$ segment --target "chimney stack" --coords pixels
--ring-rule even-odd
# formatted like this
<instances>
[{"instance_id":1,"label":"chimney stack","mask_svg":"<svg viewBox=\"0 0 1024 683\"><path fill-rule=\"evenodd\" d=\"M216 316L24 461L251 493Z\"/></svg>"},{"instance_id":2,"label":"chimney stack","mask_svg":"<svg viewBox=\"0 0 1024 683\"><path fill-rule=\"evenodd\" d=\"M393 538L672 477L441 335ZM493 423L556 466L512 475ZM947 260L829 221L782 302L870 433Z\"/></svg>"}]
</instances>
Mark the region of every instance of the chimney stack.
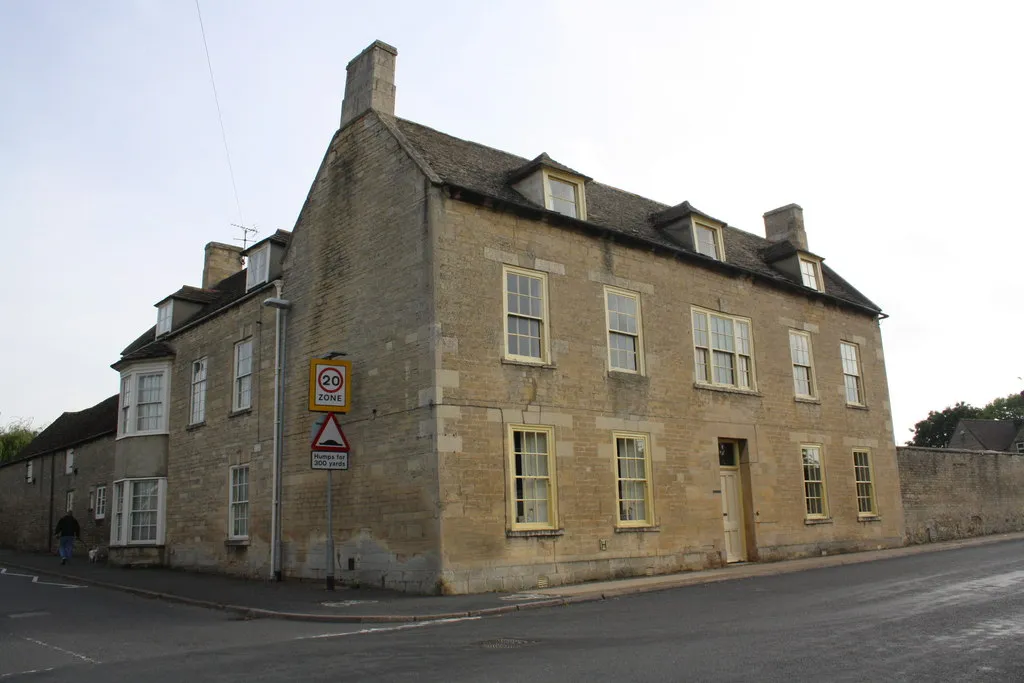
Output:
<instances>
[{"instance_id":1,"label":"chimney stack","mask_svg":"<svg viewBox=\"0 0 1024 683\"><path fill-rule=\"evenodd\" d=\"M242 270L242 248L237 246L214 242L210 242L205 247L205 256L202 283L202 288L207 289L211 288L222 280Z\"/></svg>"},{"instance_id":2,"label":"chimney stack","mask_svg":"<svg viewBox=\"0 0 1024 683\"><path fill-rule=\"evenodd\" d=\"M350 61L347 67L347 74L340 126L344 126L370 109L393 116L395 112L395 99L396 95L395 78L396 48L377 40Z\"/></svg>"},{"instance_id":3,"label":"chimney stack","mask_svg":"<svg viewBox=\"0 0 1024 683\"><path fill-rule=\"evenodd\" d=\"M807 238L804 226L803 211L798 204L790 204L765 213L763 216L766 230L766 237L770 242L777 243L787 240L800 250L808 251Z\"/></svg>"}]
</instances>

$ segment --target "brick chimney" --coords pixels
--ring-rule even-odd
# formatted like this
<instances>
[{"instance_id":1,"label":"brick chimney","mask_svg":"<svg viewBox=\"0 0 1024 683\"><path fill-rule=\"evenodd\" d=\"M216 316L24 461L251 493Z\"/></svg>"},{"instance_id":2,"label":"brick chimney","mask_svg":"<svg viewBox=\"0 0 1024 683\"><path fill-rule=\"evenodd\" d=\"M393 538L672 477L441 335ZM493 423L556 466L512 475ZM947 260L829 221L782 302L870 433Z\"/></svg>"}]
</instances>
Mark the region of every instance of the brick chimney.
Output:
<instances>
[{"instance_id":1,"label":"brick chimney","mask_svg":"<svg viewBox=\"0 0 1024 683\"><path fill-rule=\"evenodd\" d=\"M807 238L804 226L803 211L798 204L790 204L768 212L763 215L766 232L766 238L771 242L775 243L787 240L800 250L808 251Z\"/></svg>"},{"instance_id":2,"label":"brick chimney","mask_svg":"<svg viewBox=\"0 0 1024 683\"><path fill-rule=\"evenodd\" d=\"M394 116L396 91L395 80L396 48L377 40L348 63L344 98L342 106L341 128L370 109Z\"/></svg>"},{"instance_id":3,"label":"brick chimney","mask_svg":"<svg viewBox=\"0 0 1024 683\"><path fill-rule=\"evenodd\" d=\"M205 247L205 255L202 284L202 289L209 289L222 280L240 271L242 267L241 247L214 242L210 242Z\"/></svg>"}]
</instances>

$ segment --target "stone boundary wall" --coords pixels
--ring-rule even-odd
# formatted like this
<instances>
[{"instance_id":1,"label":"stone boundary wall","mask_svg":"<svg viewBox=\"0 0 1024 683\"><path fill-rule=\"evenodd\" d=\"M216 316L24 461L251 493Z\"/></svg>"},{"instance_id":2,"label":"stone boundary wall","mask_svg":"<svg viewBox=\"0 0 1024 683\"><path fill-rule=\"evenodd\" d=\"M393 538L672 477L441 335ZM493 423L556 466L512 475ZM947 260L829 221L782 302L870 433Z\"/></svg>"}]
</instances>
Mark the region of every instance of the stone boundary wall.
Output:
<instances>
[{"instance_id":1,"label":"stone boundary wall","mask_svg":"<svg viewBox=\"0 0 1024 683\"><path fill-rule=\"evenodd\" d=\"M912 544L931 542L1024 530L1024 456L1004 452L908 447L897 447L897 456L905 518L905 543Z\"/></svg>"}]
</instances>

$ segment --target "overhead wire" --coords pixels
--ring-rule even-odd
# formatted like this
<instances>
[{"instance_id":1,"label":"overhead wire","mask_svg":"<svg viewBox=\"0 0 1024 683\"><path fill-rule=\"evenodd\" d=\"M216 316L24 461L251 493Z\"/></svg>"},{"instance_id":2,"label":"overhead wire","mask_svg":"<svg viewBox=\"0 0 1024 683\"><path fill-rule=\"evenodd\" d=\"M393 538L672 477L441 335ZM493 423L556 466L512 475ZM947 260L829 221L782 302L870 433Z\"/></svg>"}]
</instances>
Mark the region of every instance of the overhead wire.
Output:
<instances>
[{"instance_id":1,"label":"overhead wire","mask_svg":"<svg viewBox=\"0 0 1024 683\"><path fill-rule=\"evenodd\" d=\"M245 225L239 198L235 176L232 163L217 89L209 50L200 8L199 0L195 0L195 4L199 21L206 58L221 132L231 182L240 224Z\"/></svg>"}]
</instances>

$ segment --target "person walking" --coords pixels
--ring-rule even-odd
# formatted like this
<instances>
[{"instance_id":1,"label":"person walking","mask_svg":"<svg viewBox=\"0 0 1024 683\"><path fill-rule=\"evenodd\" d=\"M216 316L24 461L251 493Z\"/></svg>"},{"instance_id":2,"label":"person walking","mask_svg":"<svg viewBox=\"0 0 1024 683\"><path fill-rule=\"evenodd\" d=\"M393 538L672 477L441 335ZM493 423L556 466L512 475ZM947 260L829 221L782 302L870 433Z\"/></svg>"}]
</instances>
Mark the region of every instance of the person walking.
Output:
<instances>
[{"instance_id":1,"label":"person walking","mask_svg":"<svg viewBox=\"0 0 1024 683\"><path fill-rule=\"evenodd\" d=\"M80 538L80 525L69 509L63 518L58 521L55 532L55 536L59 537L59 552L62 566L70 560L72 556L74 542L76 538Z\"/></svg>"}]
</instances>

